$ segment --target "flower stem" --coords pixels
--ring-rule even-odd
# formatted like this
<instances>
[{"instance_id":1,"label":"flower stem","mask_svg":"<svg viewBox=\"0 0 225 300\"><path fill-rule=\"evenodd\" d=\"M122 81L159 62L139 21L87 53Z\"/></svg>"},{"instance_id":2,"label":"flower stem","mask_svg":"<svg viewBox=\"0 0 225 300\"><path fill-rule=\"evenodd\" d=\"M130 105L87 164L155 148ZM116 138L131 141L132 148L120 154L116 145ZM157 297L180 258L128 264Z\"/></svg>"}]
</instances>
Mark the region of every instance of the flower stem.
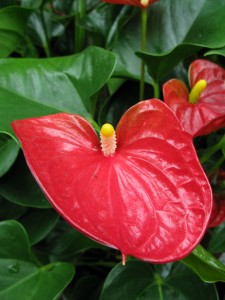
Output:
<instances>
[{"instance_id":1,"label":"flower stem","mask_svg":"<svg viewBox=\"0 0 225 300\"><path fill-rule=\"evenodd\" d=\"M160 96L159 84L155 82L153 83L154 97L155 98L159 98Z\"/></svg>"},{"instance_id":2,"label":"flower stem","mask_svg":"<svg viewBox=\"0 0 225 300\"><path fill-rule=\"evenodd\" d=\"M200 158L201 165L202 164L203 164L212 156L219 150L223 147L223 144L225 144L225 134L218 143L213 146L209 148L204 152Z\"/></svg>"},{"instance_id":3,"label":"flower stem","mask_svg":"<svg viewBox=\"0 0 225 300\"><path fill-rule=\"evenodd\" d=\"M46 22L45 18L43 4L40 8L40 12L41 20L44 32L46 42L43 46L46 56L47 57L51 57L51 53L50 44L47 28Z\"/></svg>"},{"instance_id":4,"label":"flower stem","mask_svg":"<svg viewBox=\"0 0 225 300\"><path fill-rule=\"evenodd\" d=\"M84 29L80 27L79 22L82 20L86 13L86 1L84 0L77 0L76 3L76 7L75 26L75 52L79 52L83 50L84 49L85 37L85 31Z\"/></svg>"},{"instance_id":5,"label":"flower stem","mask_svg":"<svg viewBox=\"0 0 225 300\"><path fill-rule=\"evenodd\" d=\"M142 8L141 13L142 34L141 43L141 50L143 53L146 49L147 30L147 16L148 18L147 12L147 8ZM144 93L145 75L145 64L143 59L142 58L141 65L140 82L139 98L140 102L142 100L144 100Z\"/></svg>"}]
</instances>

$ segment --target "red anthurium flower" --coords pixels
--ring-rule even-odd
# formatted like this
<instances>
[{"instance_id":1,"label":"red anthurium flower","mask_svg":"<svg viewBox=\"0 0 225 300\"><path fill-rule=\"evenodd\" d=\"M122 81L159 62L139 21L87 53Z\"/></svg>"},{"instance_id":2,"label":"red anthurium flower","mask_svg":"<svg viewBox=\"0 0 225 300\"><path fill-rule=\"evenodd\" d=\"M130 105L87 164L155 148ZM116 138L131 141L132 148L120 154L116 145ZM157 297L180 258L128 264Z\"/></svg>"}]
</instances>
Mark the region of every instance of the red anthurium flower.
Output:
<instances>
[{"instance_id":1,"label":"red anthurium flower","mask_svg":"<svg viewBox=\"0 0 225 300\"><path fill-rule=\"evenodd\" d=\"M102 126L101 133L101 143L91 125L80 116L63 113L37 118L26 119L12 122L12 126L22 145L25 156L32 172L48 199L60 214L73 226L96 241L120 250L123 255L123 263L128 254L147 261L162 263L180 259L187 255L198 244L206 229L211 211L212 201L211 188L199 162L190 136L183 131L177 119L170 109L161 100L153 99L141 102L130 108L122 117L115 131L109 123Z\"/></svg>"},{"instance_id":2,"label":"red anthurium flower","mask_svg":"<svg viewBox=\"0 0 225 300\"><path fill-rule=\"evenodd\" d=\"M159 0L103 0L101 1L106 2L114 4L123 4L127 5L138 6L144 8L145 8L149 6L155 2Z\"/></svg>"},{"instance_id":3,"label":"red anthurium flower","mask_svg":"<svg viewBox=\"0 0 225 300\"><path fill-rule=\"evenodd\" d=\"M181 80L173 79L165 83L163 87L164 101L175 113L185 131L189 133L193 137L205 135L225 126L225 70L210 61L204 60L196 60L190 65L189 72L189 78L190 86L192 89L190 94L187 87Z\"/></svg>"},{"instance_id":4,"label":"red anthurium flower","mask_svg":"<svg viewBox=\"0 0 225 300\"><path fill-rule=\"evenodd\" d=\"M225 176L225 172L222 170L218 170L220 171L215 172L212 174L210 174L209 179L213 188L214 188L213 197L214 197L212 211L209 222L208 227L208 228L215 227L219 225L225 221L225 195L224 188ZM217 186L221 185L222 183L223 189L222 191L217 191L214 189L218 188Z\"/></svg>"}]
</instances>

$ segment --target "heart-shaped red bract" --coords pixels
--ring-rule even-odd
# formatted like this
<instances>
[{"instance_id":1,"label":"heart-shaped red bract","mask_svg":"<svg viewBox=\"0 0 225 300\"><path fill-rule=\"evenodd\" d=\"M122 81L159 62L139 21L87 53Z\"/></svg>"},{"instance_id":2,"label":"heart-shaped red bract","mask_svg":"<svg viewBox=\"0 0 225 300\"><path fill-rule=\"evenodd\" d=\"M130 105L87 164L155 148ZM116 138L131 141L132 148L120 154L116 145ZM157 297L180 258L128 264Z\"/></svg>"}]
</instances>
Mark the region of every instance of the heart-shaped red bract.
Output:
<instances>
[{"instance_id":1,"label":"heart-shaped red bract","mask_svg":"<svg viewBox=\"0 0 225 300\"><path fill-rule=\"evenodd\" d=\"M120 250L124 256L129 255L148 261L160 263L172 261L180 259L187 255L198 244L206 229L211 211L212 201L211 188L199 162L190 136L184 132L172 111L160 100L153 99L141 102L130 108L122 117L116 129L117 141L117 148L113 157L107 157L103 155L97 135L92 127L86 120L79 116L64 113L37 118L26 119L12 122L12 126L22 145L27 162L34 176L49 200L59 213L73 226L96 241Z\"/></svg>"},{"instance_id":2,"label":"heart-shaped red bract","mask_svg":"<svg viewBox=\"0 0 225 300\"><path fill-rule=\"evenodd\" d=\"M177 79L173 79L165 83L163 87L164 101L175 113L185 131L189 133L193 137L205 135L225 126L225 70L210 61L200 59L195 61L190 65L189 72L189 79L191 89L200 79L205 79L207 83L205 90L202 93L197 103L193 104L189 102L189 92L185 84L181 81Z\"/></svg>"},{"instance_id":3,"label":"heart-shaped red bract","mask_svg":"<svg viewBox=\"0 0 225 300\"><path fill-rule=\"evenodd\" d=\"M136 6L144 8L144 7L148 7L149 6L155 2L159 0L149 0L145 5L145 2L141 2L141 0L103 0L101 1L113 4L120 4Z\"/></svg>"}]
</instances>

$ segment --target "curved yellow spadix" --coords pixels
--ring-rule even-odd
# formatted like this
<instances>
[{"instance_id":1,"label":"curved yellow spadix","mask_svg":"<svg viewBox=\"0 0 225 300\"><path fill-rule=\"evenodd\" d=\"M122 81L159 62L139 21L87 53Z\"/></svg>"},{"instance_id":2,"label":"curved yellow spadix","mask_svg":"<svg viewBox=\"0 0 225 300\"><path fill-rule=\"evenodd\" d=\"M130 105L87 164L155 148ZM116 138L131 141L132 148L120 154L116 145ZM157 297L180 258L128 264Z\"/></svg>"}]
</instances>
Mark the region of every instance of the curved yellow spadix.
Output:
<instances>
[{"instance_id":1,"label":"curved yellow spadix","mask_svg":"<svg viewBox=\"0 0 225 300\"><path fill-rule=\"evenodd\" d=\"M189 102L193 104L197 103L199 99L201 94L205 89L207 85L207 84L206 80L202 79L198 81L194 86L191 91L189 95Z\"/></svg>"}]
</instances>

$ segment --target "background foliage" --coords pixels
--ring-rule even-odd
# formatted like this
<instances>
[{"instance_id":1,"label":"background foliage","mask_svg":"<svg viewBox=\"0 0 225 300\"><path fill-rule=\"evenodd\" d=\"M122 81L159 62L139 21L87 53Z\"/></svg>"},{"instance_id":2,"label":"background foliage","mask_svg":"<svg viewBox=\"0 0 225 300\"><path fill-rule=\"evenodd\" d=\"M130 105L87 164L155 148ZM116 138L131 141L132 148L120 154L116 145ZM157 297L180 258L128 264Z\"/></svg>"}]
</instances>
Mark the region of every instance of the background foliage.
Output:
<instances>
[{"instance_id":1,"label":"background foliage","mask_svg":"<svg viewBox=\"0 0 225 300\"><path fill-rule=\"evenodd\" d=\"M129 258L126 267L122 267L120 253L100 245L87 238L65 223L50 206L28 170L22 152L10 126L12 120L21 118L45 115L62 111L79 114L89 120L97 130L102 123L109 122L115 125L125 110L138 101L138 97L141 57L147 64L145 99L153 98L156 85L160 92L162 84L167 80L174 77L187 81L187 72L190 62L197 58L207 58L225 67L225 0L185 0L161 0L148 8L148 30L147 49L144 53L140 51L141 32L140 19L140 9L136 7L109 4L96 0L20 0L1 0L0 5L0 205L0 300L57 299L94 300L171 299L222 299L225 279L225 236L224 223L214 229L208 230L202 243L184 261L161 265L154 265ZM195 140L196 149L207 174L218 168L224 168L225 144L222 139L224 134L223 129L215 133ZM225 182L212 187L224 194Z\"/></svg>"}]
</instances>

